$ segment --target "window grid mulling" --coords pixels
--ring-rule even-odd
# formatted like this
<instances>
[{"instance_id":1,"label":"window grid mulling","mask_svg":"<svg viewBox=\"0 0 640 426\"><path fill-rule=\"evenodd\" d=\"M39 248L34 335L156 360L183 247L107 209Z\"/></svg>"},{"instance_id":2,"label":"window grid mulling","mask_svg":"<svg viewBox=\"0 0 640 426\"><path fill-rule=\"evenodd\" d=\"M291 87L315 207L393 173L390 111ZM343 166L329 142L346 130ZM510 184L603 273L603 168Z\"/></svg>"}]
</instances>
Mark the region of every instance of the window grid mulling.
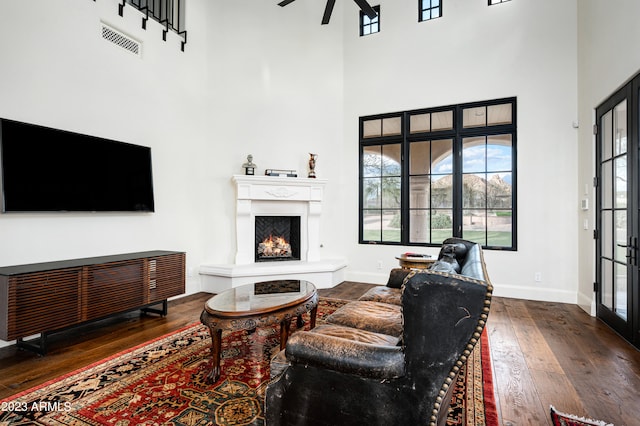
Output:
<instances>
[{"instance_id":1,"label":"window grid mulling","mask_svg":"<svg viewBox=\"0 0 640 426\"><path fill-rule=\"evenodd\" d=\"M380 32L380 6L374 6L373 8L377 13L376 17L372 19L367 16L364 12L360 11L360 36L368 35Z\"/></svg>"},{"instance_id":2,"label":"window grid mulling","mask_svg":"<svg viewBox=\"0 0 640 426\"><path fill-rule=\"evenodd\" d=\"M485 248L517 250L516 177L516 97L495 100L364 117L360 117L361 182L360 191L360 243L374 243L428 246L440 243L448 230L449 235L465 238L482 244ZM383 178L385 173L365 170L366 164L373 162L366 155L367 150L370 154L377 150L380 164L386 159L395 161L402 170L400 190L402 197L400 209L387 210L381 203L369 204L365 189L370 190L371 178ZM439 186L439 192L450 187L452 200L444 203L433 198L433 180L450 169L452 181ZM417 162L417 170L411 172L414 154L410 147L416 143L429 143L428 172ZM410 200L411 180L417 180L418 187L426 177L429 181L424 195L429 197L428 205ZM384 121L390 122L395 119L403 122L400 133L384 131ZM451 138L453 145L447 161L442 145L434 155L434 143L444 143ZM385 148L400 144L402 155L384 155ZM372 193L388 191L391 186L378 185ZM476 161L478 150L483 153L482 168ZM489 156L489 139L494 147ZM495 150L498 145L505 150L501 153ZM413 132L413 117L420 117L415 120L416 128ZM434 125L434 115L438 115L438 123ZM437 158L441 166L434 169ZM472 185L465 189L464 180ZM493 175L501 179L490 180ZM426 232L413 232L421 228ZM462 159L469 154L469 161ZM450 223L445 216L450 216Z\"/></svg>"},{"instance_id":3,"label":"window grid mulling","mask_svg":"<svg viewBox=\"0 0 640 426\"><path fill-rule=\"evenodd\" d=\"M420 22L438 18L442 16L442 9L441 0L420 0L419 19Z\"/></svg>"}]
</instances>

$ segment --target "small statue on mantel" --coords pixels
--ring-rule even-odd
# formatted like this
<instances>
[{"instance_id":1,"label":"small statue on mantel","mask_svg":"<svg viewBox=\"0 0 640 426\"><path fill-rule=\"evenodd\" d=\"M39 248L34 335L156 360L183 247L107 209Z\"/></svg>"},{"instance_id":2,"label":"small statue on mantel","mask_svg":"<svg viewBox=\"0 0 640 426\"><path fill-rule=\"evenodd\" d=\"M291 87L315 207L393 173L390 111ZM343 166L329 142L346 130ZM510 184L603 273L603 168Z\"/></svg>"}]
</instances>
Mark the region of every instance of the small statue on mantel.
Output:
<instances>
[{"instance_id":1,"label":"small statue on mantel","mask_svg":"<svg viewBox=\"0 0 640 426\"><path fill-rule=\"evenodd\" d=\"M255 168L258 166L252 162L253 158L253 157L250 153L247 157L247 162L242 165L242 166L245 170L245 175L255 175Z\"/></svg>"},{"instance_id":2,"label":"small statue on mantel","mask_svg":"<svg viewBox=\"0 0 640 426\"><path fill-rule=\"evenodd\" d=\"M317 154L310 153L309 164L309 172L308 177L311 178L316 178L315 169Z\"/></svg>"}]
</instances>

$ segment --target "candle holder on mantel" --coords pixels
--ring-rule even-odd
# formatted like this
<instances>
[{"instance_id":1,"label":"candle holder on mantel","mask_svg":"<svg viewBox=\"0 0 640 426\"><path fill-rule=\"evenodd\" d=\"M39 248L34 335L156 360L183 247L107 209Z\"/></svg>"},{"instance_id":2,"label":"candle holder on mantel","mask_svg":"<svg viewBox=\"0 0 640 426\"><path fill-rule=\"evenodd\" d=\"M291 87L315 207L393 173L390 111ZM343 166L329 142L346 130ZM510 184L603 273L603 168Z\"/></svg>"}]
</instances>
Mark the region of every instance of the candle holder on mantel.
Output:
<instances>
[{"instance_id":1,"label":"candle holder on mantel","mask_svg":"<svg viewBox=\"0 0 640 426\"><path fill-rule=\"evenodd\" d=\"M316 178L315 169L316 164L317 154L310 153L309 164L309 172L308 177L311 178Z\"/></svg>"}]
</instances>

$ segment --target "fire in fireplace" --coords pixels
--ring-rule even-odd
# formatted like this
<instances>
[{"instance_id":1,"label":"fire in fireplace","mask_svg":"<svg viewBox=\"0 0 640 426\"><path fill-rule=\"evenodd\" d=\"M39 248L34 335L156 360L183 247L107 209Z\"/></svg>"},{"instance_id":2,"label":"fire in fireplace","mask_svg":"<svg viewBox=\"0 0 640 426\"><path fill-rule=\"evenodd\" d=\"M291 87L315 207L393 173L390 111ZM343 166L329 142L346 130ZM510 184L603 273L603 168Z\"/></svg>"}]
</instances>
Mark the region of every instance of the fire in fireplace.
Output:
<instances>
[{"instance_id":1,"label":"fire in fireplace","mask_svg":"<svg viewBox=\"0 0 640 426\"><path fill-rule=\"evenodd\" d=\"M300 260L300 216L256 216L255 221L255 237L256 243L255 258L256 262L288 260Z\"/></svg>"}]
</instances>

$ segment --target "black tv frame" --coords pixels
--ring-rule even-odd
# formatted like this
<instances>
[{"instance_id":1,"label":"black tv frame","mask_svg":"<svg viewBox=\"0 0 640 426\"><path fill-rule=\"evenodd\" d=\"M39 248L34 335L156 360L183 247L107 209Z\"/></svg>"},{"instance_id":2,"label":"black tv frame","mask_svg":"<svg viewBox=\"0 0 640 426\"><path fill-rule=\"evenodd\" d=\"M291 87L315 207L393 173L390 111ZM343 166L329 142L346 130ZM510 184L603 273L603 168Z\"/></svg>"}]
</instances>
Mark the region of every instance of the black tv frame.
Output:
<instances>
[{"instance_id":1,"label":"black tv frame","mask_svg":"<svg viewBox=\"0 0 640 426\"><path fill-rule=\"evenodd\" d=\"M0 190L2 195L0 201L2 213L51 212L155 212L151 148L143 146L8 119L0 118Z\"/></svg>"}]
</instances>

